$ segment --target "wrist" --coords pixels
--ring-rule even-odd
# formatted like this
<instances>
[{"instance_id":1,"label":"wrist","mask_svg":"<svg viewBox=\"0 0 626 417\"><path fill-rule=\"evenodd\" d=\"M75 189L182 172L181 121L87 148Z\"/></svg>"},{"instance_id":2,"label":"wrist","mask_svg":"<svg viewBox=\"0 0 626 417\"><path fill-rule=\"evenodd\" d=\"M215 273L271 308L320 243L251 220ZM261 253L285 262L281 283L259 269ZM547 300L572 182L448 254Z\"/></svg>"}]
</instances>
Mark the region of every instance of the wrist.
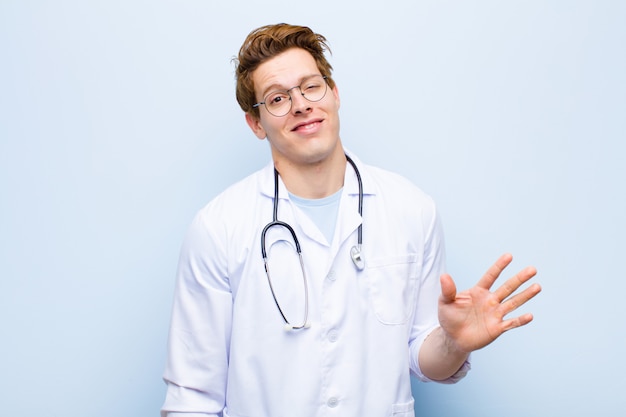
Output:
<instances>
[{"instance_id":1,"label":"wrist","mask_svg":"<svg viewBox=\"0 0 626 417\"><path fill-rule=\"evenodd\" d=\"M434 331L438 332L438 336L440 340L440 345L442 350L447 356L462 357L467 358L471 352L471 350L465 349L457 340L441 327L440 327Z\"/></svg>"}]
</instances>

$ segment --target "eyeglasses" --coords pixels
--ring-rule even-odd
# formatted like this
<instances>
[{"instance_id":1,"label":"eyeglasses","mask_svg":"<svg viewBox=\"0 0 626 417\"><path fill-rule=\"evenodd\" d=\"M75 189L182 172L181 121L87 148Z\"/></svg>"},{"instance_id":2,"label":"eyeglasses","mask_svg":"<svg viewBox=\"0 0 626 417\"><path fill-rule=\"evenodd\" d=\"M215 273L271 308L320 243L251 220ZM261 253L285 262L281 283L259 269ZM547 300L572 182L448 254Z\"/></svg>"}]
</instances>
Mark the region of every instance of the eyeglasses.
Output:
<instances>
[{"instance_id":1,"label":"eyeglasses","mask_svg":"<svg viewBox=\"0 0 626 417\"><path fill-rule=\"evenodd\" d=\"M327 77L320 75L314 75L304 79L299 86L295 86L287 90L278 91L274 91L265 96L264 101L254 104L252 108L257 108L264 104L269 113L277 117L282 117L286 115L291 111L292 106L292 102L291 90L298 88L302 96L310 102L317 102L323 99L327 91Z\"/></svg>"}]
</instances>

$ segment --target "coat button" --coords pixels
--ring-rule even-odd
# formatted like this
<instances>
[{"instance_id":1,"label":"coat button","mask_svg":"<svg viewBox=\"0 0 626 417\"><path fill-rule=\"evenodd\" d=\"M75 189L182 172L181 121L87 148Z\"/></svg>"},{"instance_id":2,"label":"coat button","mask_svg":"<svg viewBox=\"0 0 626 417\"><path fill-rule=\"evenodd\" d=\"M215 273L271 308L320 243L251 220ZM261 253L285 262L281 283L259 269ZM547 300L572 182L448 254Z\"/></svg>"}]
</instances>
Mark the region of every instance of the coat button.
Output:
<instances>
[{"instance_id":1,"label":"coat button","mask_svg":"<svg viewBox=\"0 0 626 417\"><path fill-rule=\"evenodd\" d=\"M329 341L333 343L337 341L338 339L338 331L336 330L332 330L330 331L329 331L327 336Z\"/></svg>"},{"instance_id":2,"label":"coat button","mask_svg":"<svg viewBox=\"0 0 626 417\"><path fill-rule=\"evenodd\" d=\"M336 397L332 397L328 399L327 403L328 407L329 407L333 408L337 406L339 401L338 400Z\"/></svg>"}]
</instances>

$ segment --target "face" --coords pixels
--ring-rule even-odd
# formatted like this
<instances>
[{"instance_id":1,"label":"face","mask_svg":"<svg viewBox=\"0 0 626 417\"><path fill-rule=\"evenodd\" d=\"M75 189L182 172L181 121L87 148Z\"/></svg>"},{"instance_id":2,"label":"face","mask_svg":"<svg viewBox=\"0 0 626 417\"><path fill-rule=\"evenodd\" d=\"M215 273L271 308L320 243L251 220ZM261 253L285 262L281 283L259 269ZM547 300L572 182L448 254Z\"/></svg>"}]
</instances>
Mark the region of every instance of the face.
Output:
<instances>
[{"instance_id":1,"label":"face","mask_svg":"<svg viewBox=\"0 0 626 417\"><path fill-rule=\"evenodd\" d=\"M300 86L304 79L313 75L320 74L315 61L311 54L303 49L295 48L286 51L261 64L252 74L257 102L261 102L269 93L279 90L290 90L292 105L288 115L277 117L269 113L264 105L259 106L260 114L259 119L246 113L246 121L257 137L269 141L275 166L279 169L283 166L296 166L319 165L337 155L343 155L343 149L339 137L339 118L338 113L340 102L337 89L329 87L323 99L317 102L310 102L301 95L299 89L291 87Z\"/></svg>"}]
</instances>

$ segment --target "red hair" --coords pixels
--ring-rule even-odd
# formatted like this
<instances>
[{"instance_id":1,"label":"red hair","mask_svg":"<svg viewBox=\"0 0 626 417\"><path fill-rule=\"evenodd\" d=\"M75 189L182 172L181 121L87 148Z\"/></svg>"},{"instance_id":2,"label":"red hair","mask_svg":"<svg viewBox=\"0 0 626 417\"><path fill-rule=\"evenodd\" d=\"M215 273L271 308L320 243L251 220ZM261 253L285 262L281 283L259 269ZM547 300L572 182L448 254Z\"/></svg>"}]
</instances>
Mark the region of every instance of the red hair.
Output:
<instances>
[{"instance_id":1,"label":"red hair","mask_svg":"<svg viewBox=\"0 0 626 417\"><path fill-rule=\"evenodd\" d=\"M309 27L291 25L285 23L264 26L254 30L249 34L239 50L238 57L234 60L237 65L236 70L236 98L243 111L257 118L259 117L259 109L252 106L257 102L252 75L255 70L264 62L292 48L300 48L309 52L313 57L321 74L326 77L329 87L334 88L335 84L331 77L332 67L325 57L325 51L331 52L324 36L314 33Z\"/></svg>"}]
</instances>

